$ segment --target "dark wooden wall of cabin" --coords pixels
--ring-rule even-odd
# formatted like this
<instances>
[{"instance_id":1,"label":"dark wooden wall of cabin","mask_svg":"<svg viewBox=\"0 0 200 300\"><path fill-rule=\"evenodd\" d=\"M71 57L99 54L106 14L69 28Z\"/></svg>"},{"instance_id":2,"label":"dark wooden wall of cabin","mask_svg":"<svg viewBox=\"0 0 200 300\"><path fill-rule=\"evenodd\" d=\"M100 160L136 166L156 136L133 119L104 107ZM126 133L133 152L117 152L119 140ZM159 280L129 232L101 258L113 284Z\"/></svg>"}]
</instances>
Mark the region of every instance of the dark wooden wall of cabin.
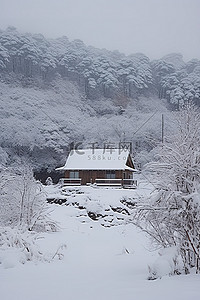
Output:
<instances>
[{"instance_id":1,"label":"dark wooden wall of cabin","mask_svg":"<svg viewBox=\"0 0 200 300\"><path fill-rule=\"evenodd\" d=\"M105 179L106 177L106 170L77 170L75 171L79 171L79 178L81 178L81 184L84 185L87 183L94 183L95 181L95 179ZM123 179L123 171L121 170L115 170L115 178L118 179ZM70 172L71 171L67 170L65 172L65 178L70 178Z\"/></svg>"}]
</instances>

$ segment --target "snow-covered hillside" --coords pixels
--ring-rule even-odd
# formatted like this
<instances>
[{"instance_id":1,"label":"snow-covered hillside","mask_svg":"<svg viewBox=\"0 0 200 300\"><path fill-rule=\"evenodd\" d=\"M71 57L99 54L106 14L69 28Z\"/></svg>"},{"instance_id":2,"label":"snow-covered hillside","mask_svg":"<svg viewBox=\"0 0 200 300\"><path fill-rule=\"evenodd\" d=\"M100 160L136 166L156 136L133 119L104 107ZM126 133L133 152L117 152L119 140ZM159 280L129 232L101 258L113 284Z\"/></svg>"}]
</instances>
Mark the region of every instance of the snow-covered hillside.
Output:
<instances>
[{"instance_id":1,"label":"snow-covered hillside","mask_svg":"<svg viewBox=\"0 0 200 300\"><path fill-rule=\"evenodd\" d=\"M139 188L135 190L112 189L87 187L83 188L66 188L65 197L67 193L68 204L61 205L51 204L52 217L60 223L60 231L49 234L43 234L44 238L39 241L41 249L54 253L61 244L65 243L68 247L64 252L64 259L54 261L50 264L41 262L35 265L32 261L23 265L17 264L14 255L6 258L0 266L0 272L1 276L0 285L2 299L6 300L21 299L39 300L46 299L52 300L57 299L90 300L94 299L99 300L107 299L118 300L124 299L129 300L167 300L176 298L178 300L199 299L199 275L177 276L164 276L160 279L152 281L147 280L148 274L148 265L153 265L156 259L162 273L169 269L169 262L165 259L158 261L157 251L150 246L149 239L132 224L126 224L126 215L121 214L122 222L115 226L102 226L102 219L94 221L88 215L87 210L93 210L97 212L111 214L108 208L118 206L121 199L135 199L141 196L148 196L152 187L146 182L141 182ZM49 197L61 198L60 188L53 186L45 188ZM86 209L80 209L77 203L85 205ZM118 213L113 211L113 215L117 221Z\"/></svg>"},{"instance_id":2,"label":"snow-covered hillside","mask_svg":"<svg viewBox=\"0 0 200 300\"><path fill-rule=\"evenodd\" d=\"M173 128L171 113L167 109L165 103L160 101L157 97L148 98L142 97L138 100L130 100L125 103L116 102L110 99L89 100L84 98L75 84L59 77L49 85L36 87L24 87L19 83L8 84L4 82L0 82L0 111L1 127L0 138L1 142L0 147L0 157L1 163L9 163L15 161L20 157L26 157L32 164L34 168L41 169L42 167L52 169L64 163L69 150L69 143L81 143L85 147L91 147L91 143L98 142L103 148L103 143L108 142L114 143L115 148L123 139L133 143L133 148L135 151L135 142L140 141L141 149L152 149L151 138L160 139L161 135L161 114L165 113L166 118L164 123L169 134Z\"/></svg>"},{"instance_id":3,"label":"snow-covered hillside","mask_svg":"<svg viewBox=\"0 0 200 300\"><path fill-rule=\"evenodd\" d=\"M168 109L176 109L187 102L193 102L199 105L200 89L200 61L195 59L185 63L181 54L174 53L167 55L161 59L152 61L146 56L140 53L132 54L127 56L117 51L110 51L87 46L80 40L69 41L67 37L48 39L40 34L20 33L12 26L0 32L0 122L1 126L0 141L0 163L9 165L22 158L27 160L35 170L40 171L53 170L64 162L69 150L70 144L82 143L84 147L89 147L91 143L99 143L101 147L104 142L111 142L118 146L119 141L133 142L133 148L137 153L136 160L142 164L149 159L147 152L154 147L154 139L161 140L161 114L165 113L165 135L171 135L173 130L172 117ZM142 156L137 154L143 149Z\"/></svg>"}]
</instances>

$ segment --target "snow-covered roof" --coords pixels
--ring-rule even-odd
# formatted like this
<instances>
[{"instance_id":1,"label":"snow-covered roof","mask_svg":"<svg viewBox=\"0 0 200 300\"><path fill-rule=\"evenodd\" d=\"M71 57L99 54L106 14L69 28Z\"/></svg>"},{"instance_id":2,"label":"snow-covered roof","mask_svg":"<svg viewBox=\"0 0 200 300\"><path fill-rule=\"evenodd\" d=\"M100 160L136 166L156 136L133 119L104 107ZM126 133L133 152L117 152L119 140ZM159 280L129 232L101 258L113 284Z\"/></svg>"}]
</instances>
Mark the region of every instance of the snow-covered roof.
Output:
<instances>
[{"instance_id":1,"label":"snow-covered roof","mask_svg":"<svg viewBox=\"0 0 200 300\"><path fill-rule=\"evenodd\" d=\"M127 151L119 149L82 149L80 150L72 150L70 153L64 166L56 169L57 170L127 170L134 171L136 170L126 165L129 154L129 153L128 149Z\"/></svg>"}]
</instances>

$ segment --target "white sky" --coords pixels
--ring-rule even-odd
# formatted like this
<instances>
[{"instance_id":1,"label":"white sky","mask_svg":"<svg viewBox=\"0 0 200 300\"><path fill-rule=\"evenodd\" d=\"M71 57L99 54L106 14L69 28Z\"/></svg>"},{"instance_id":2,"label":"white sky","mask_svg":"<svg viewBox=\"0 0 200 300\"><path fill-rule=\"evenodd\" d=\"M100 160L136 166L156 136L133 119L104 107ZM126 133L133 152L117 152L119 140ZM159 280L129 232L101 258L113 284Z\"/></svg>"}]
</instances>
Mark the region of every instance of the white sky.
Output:
<instances>
[{"instance_id":1,"label":"white sky","mask_svg":"<svg viewBox=\"0 0 200 300\"><path fill-rule=\"evenodd\" d=\"M111 50L118 50L127 54L141 52L152 58L159 58L166 54L174 52L183 53L185 61L194 58L200 58L200 0L0 0L0 28L3 29L10 25L14 26L20 31L24 32L41 33L47 37L57 37L65 35L71 40L77 38L82 40L88 45L92 45L99 48L105 48Z\"/></svg>"}]
</instances>

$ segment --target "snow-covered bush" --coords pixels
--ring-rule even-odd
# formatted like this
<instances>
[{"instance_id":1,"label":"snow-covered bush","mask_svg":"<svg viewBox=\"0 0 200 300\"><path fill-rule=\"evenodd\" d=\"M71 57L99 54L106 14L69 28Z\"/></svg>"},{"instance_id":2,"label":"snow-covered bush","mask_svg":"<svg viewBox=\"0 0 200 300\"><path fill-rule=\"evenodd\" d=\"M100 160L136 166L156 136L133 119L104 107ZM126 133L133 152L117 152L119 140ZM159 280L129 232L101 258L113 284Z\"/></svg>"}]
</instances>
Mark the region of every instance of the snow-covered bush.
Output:
<instances>
[{"instance_id":1,"label":"snow-covered bush","mask_svg":"<svg viewBox=\"0 0 200 300\"><path fill-rule=\"evenodd\" d=\"M200 116L198 108L188 106L179 113L178 118L178 134L171 137L159 147L157 161L147 165L147 168L154 176L150 179L156 188L149 201L148 205L146 203L142 205L142 209L137 211L138 225L153 238L154 242L165 248L176 247L179 254L181 255L184 266L184 270L179 270L189 274L191 267L195 267L197 273L200 271L200 236L199 232L200 224Z\"/></svg>"},{"instance_id":2,"label":"snow-covered bush","mask_svg":"<svg viewBox=\"0 0 200 300\"><path fill-rule=\"evenodd\" d=\"M46 182L45 180L46 185L52 185L53 183L53 181L51 177L47 177Z\"/></svg>"},{"instance_id":3,"label":"snow-covered bush","mask_svg":"<svg viewBox=\"0 0 200 300\"><path fill-rule=\"evenodd\" d=\"M150 266L148 266L149 271L149 275L148 280L153 280L161 277L167 275L171 276L176 274L180 274L180 270L182 270L183 266L182 260L180 255L178 252L177 248L172 246L172 247L162 249L158 252L159 256L154 263Z\"/></svg>"},{"instance_id":4,"label":"snow-covered bush","mask_svg":"<svg viewBox=\"0 0 200 300\"><path fill-rule=\"evenodd\" d=\"M17 170L13 168L9 169L5 169L1 171L0 176L0 199L1 197L0 206L0 226L9 226L11 227L18 226L27 230L32 231L56 231L56 224L49 219L48 211L46 201L46 195L43 189L42 184L34 179L33 174L30 168L26 167L22 167Z\"/></svg>"},{"instance_id":5,"label":"snow-covered bush","mask_svg":"<svg viewBox=\"0 0 200 300\"><path fill-rule=\"evenodd\" d=\"M56 231L58 227L55 221L51 220L46 201L46 196L43 190L42 184L34 179L31 169L27 167L18 168L18 169L13 168L7 169L2 169L0 172L0 247L4 254L11 248L17 248L19 253L19 260L24 263L25 261L34 260L50 260L38 249L37 242L38 235L42 232L49 232Z\"/></svg>"},{"instance_id":6,"label":"snow-covered bush","mask_svg":"<svg viewBox=\"0 0 200 300\"><path fill-rule=\"evenodd\" d=\"M24 264L28 261L39 262L50 262L55 259L61 260L64 256L63 252L66 248L66 244L61 244L54 253L43 251L39 248L38 240L42 237L34 232L25 231L21 230L17 227L13 228L7 227L0 227L0 264L5 268L10 268L15 267L15 265L19 263Z\"/></svg>"}]
</instances>

